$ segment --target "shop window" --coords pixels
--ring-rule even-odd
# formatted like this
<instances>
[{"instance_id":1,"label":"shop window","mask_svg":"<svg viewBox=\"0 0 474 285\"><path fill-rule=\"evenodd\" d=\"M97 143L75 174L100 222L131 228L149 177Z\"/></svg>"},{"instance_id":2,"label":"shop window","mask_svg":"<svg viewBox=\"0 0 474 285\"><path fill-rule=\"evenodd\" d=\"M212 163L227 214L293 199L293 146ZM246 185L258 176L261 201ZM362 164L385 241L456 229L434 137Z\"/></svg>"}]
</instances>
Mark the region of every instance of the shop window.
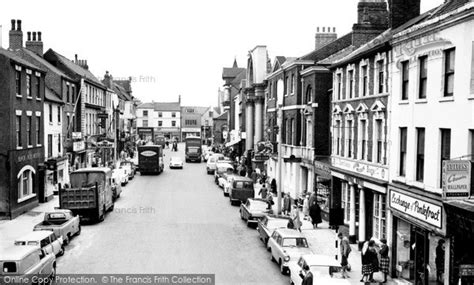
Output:
<instances>
[{"instance_id":1,"label":"shop window","mask_svg":"<svg viewBox=\"0 0 474 285\"><path fill-rule=\"evenodd\" d=\"M18 199L21 199L29 196L33 194L34 194L33 189L33 176L34 178L33 172L29 169L25 169L18 178L18 186L17 184L18 190Z\"/></svg>"},{"instance_id":2,"label":"shop window","mask_svg":"<svg viewBox=\"0 0 474 285\"><path fill-rule=\"evenodd\" d=\"M373 209L373 236L379 239L386 238L386 212L385 214L386 209L385 196L383 195L378 194L374 194Z\"/></svg>"},{"instance_id":3,"label":"shop window","mask_svg":"<svg viewBox=\"0 0 474 285\"><path fill-rule=\"evenodd\" d=\"M346 182L342 182L342 206L344 210L344 219L347 224L350 220L350 190L349 186Z\"/></svg>"}]
</instances>

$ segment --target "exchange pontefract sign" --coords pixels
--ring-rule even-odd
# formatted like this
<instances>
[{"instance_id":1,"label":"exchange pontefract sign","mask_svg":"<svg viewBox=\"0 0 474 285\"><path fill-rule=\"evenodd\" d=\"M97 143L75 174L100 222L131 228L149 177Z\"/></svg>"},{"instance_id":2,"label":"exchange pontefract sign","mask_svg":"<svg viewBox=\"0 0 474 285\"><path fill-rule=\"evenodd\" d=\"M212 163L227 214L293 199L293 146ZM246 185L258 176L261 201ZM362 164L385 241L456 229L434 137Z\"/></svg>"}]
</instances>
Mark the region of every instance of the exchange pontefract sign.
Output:
<instances>
[{"instance_id":1,"label":"exchange pontefract sign","mask_svg":"<svg viewBox=\"0 0 474 285\"><path fill-rule=\"evenodd\" d=\"M471 172L472 166L472 162L469 160L447 160L443 162L442 184L443 194L443 200L467 199L471 196L472 178Z\"/></svg>"}]
</instances>

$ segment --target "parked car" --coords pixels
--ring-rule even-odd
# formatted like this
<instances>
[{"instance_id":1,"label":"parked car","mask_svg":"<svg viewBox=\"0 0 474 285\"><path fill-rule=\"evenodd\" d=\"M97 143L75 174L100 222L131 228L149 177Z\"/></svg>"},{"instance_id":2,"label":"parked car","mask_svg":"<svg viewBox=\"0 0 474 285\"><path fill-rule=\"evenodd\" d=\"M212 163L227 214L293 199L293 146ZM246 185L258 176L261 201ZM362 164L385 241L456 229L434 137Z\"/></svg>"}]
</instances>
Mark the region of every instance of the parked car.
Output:
<instances>
[{"instance_id":1,"label":"parked car","mask_svg":"<svg viewBox=\"0 0 474 285\"><path fill-rule=\"evenodd\" d=\"M237 176L233 173L224 173L219 179L219 185L222 185L223 193L224 196L228 196L229 194L230 188L234 179L235 176Z\"/></svg>"},{"instance_id":2,"label":"parked car","mask_svg":"<svg viewBox=\"0 0 474 285\"><path fill-rule=\"evenodd\" d=\"M216 168L216 164L219 160L223 160L224 159L224 155L219 153L216 153L214 154L208 158L206 165L207 174L214 174L214 172Z\"/></svg>"},{"instance_id":3,"label":"parked car","mask_svg":"<svg viewBox=\"0 0 474 285\"><path fill-rule=\"evenodd\" d=\"M129 178L127 173L125 169L123 168L115 168L117 169L113 169L112 173L112 177L114 177L118 183L119 181L121 186L125 186L129 181Z\"/></svg>"},{"instance_id":4,"label":"parked car","mask_svg":"<svg viewBox=\"0 0 474 285\"><path fill-rule=\"evenodd\" d=\"M207 162L207 160L208 160L210 156L214 154L215 153L211 151L213 150L207 149L209 150L204 151L203 156L203 160Z\"/></svg>"},{"instance_id":5,"label":"parked car","mask_svg":"<svg viewBox=\"0 0 474 285\"><path fill-rule=\"evenodd\" d=\"M48 284L51 284L56 275L56 259L54 254L47 254L36 246L12 246L0 249L0 284L5 284L12 283L11 276L23 281L18 283L14 282L16 284L33 284L33 279L38 277L44 280L49 280ZM9 281L7 283L7 277Z\"/></svg>"},{"instance_id":6,"label":"parked car","mask_svg":"<svg viewBox=\"0 0 474 285\"><path fill-rule=\"evenodd\" d=\"M272 215L268 214L270 215L265 215L263 218L258 221L257 229L259 233L259 237L267 248L267 244L270 237L274 231L275 230L281 228L287 228L288 222L292 219L288 216L280 216Z\"/></svg>"},{"instance_id":7,"label":"parked car","mask_svg":"<svg viewBox=\"0 0 474 285\"><path fill-rule=\"evenodd\" d=\"M120 168L126 169L125 170L126 174L128 175L128 179L131 180L134 178L135 174L133 163L133 162L125 160L120 162Z\"/></svg>"},{"instance_id":8,"label":"parked car","mask_svg":"<svg viewBox=\"0 0 474 285\"><path fill-rule=\"evenodd\" d=\"M275 261L279 264L281 273L286 274L289 266L289 262L293 260L297 260L301 255L308 254L313 254L312 250L310 249L307 241L305 237L298 230L288 229L276 229L273 233L268 241L268 245L267 245L270 250L271 260Z\"/></svg>"},{"instance_id":9,"label":"parked car","mask_svg":"<svg viewBox=\"0 0 474 285\"><path fill-rule=\"evenodd\" d=\"M122 191L122 187L120 181L119 183L118 177L116 177L112 176L111 187L113 194L113 199L114 201L118 199L120 196Z\"/></svg>"},{"instance_id":10,"label":"parked car","mask_svg":"<svg viewBox=\"0 0 474 285\"><path fill-rule=\"evenodd\" d=\"M64 254L65 250L63 243L63 239L61 237L57 237L55 233L51 231L33 231L23 237L16 239L14 243L15 246L35 246L40 249L41 249L47 254L54 254L55 256L59 256Z\"/></svg>"},{"instance_id":11,"label":"parked car","mask_svg":"<svg viewBox=\"0 0 474 285\"><path fill-rule=\"evenodd\" d=\"M268 204L267 200L260 199L256 198L250 198L244 203L242 203L239 210L241 219L246 221L248 226L258 223L258 221L271 211L271 209L268 209Z\"/></svg>"},{"instance_id":12,"label":"parked car","mask_svg":"<svg viewBox=\"0 0 474 285\"><path fill-rule=\"evenodd\" d=\"M233 165L231 163L222 161L218 161L216 164L216 168L214 172L214 177L216 185L217 184L220 186L218 181L221 176L225 173L232 173L234 169Z\"/></svg>"},{"instance_id":13,"label":"parked car","mask_svg":"<svg viewBox=\"0 0 474 285\"><path fill-rule=\"evenodd\" d=\"M178 168L182 169L183 167L183 160L179 157L171 157L170 159L170 163L169 165L170 169L173 168Z\"/></svg>"},{"instance_id":14,"label":"parked car","mask_svg":"<svg viewBox=\"0 0 474 285\"><path fill-rule=\"evenodd\" d=\"M255 194L253 180L247 177L235 176L230 187L229 194L229 198L231 205L233 205L242 202L246 202L247 199L256 197L255 196Z\"/></svg>"},{"instance_id":15,"label":"parked car","mask_svg":"<svg viewBox=\"0 0 474 285\"><path fill-rule=\"evenodd\" d=\"M35 231L41 231L41 230L54 232L57 237L61 237L66 245L69 243L72 237L81 233L80 218L79 216L74 216L71 210L64 209L60 209L50 212L46 212L44 216L44 220L38 224L32 229Z\"/></svg>"},{"instance_id":16,"label":"parked car","mask_svg":"<svg viewBox=\"0 0 474 285\"><path fill-rule=\"evenodd\" d=\"M335 260L334 256L330 256L311 254L309 255L302 255L299 259L289 262L289 270L290 280L291 284L297 285L301 285L303 280L300 274L304 265L308 265L313 275L313 280L317 280L317 284L326 284L330 285L335 284L351 284L347 279L343 279L342 277L340 264Z\"/></svg>"}]
</instances>

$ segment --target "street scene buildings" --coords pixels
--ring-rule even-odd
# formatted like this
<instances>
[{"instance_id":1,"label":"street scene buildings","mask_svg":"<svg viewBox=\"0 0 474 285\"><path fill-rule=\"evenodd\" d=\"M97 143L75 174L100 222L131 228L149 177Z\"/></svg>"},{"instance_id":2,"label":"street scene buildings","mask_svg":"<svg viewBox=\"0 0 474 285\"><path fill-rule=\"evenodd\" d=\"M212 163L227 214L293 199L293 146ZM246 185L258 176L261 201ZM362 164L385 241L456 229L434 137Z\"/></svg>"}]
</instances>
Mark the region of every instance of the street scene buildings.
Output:
<instances>
[{"instance_id":1,"label":"street scene buildings","mask_svg":"<svg viewBox=\"0 0 474 285\"><path fill-rule=\"evenodd\" d=\"M315 27L313 34L301 35L311 40L311 48L300 54L272 54L283 49L255 41L241 51L246 61L229 56L228 65L216 66L217 74L197 74L202 81L218 79L217 92L210 95L174 93L170 102L161 95L137 93L132 76L113 78L114 71L105 71L100 79L92 73L93 62L75 55L69 59L58 47L45 49L43 31L25 31L22 20L11 20L7 47L0 49L0 133L0 209L0 281L5 275L30 273L20 265L24 257L32 255L50 280L61 274L136 274L149 273L210 274L216 283L200 280L196 284L389 284L474 284L474 50L474 0L445 0L425 11L422 0L356 0L355 21L340 34L339 18ZM228 47L245 37L236 33L222 36ZM199 103L206 96L212 96L215 104ZM300 44L282 32L291 46ZM261 27L258 32L271 35L269 27ZM111 262L103 262L96 255L106 256ZM199 98L191 104L190 95Z\"/></svg>"}]
</instances>

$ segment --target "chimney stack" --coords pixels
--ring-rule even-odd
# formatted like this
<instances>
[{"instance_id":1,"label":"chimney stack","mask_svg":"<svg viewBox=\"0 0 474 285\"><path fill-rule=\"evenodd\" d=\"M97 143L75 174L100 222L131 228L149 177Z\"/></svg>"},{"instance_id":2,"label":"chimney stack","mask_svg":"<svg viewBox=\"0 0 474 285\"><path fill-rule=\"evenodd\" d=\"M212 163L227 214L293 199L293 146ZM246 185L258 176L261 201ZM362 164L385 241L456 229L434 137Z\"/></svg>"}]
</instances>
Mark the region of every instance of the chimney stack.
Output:
<instances>
[{"instance_id":1,"label":"chimney stack","mask_svg":"<svg viewBox=\"0 0 474 285\"><path fill-rule=\"evenodd\" d=\"M389 24L392 29L396 28L402 25L408 21L420 15L420 0L412 0L408 1L404 0L388 0L389 6Z\"/></svg>"},{"instance_id":2,"label":"chimney stack","mask_svg":"<svg viewBox=\"0 0 474 285\"><path fill-rule=\"evenodd\" d=\"M103 81L102 81L108 88L112 88L112 83L111 85L112 80L112 76L110 75L108 71L105 72L107 73L105 73Z\"/></svg>"},{"instance_id":3,"label":"chimney stack","mask_svg":"<svg viewBox=\"0 0 474 285\"><path fill-rule=\"evenodd\" d=\"M12 19L11 21L12 25L12 27L10 31L9 32L9 49L13 50L17 50L23 47L22 45L23 43L23 34L21 30L21 20L16 20Z\"/></svg>"},{"instance_id":4,"label":"chimney stack","mask_svg":"<svg viewBox=\"0 0 474 285\"><path fill-rule=\"evenodd\" d=\"M387 25L388 14L387 9L387 3L383 0L359 0L358 7L358 24L373 25ZM398 0L401 2L409 2L412 0Z\"/></svg>"},{"instance_id":5,"label":"chimney stack","mask_svg":"<svg viewBox=\"0 0 474 285\"><path fill-rule=\"evenodd\" d=\"M27 40L25 44L25 47L29 50L37 54L42 57L43 55L43 43L41 39L41 32L27 32ZM32 34L32 38L31 36Z\"/></svg>"},{"instance_id":6,"label":"chimney stack","mask_svg":"<svg viewBox=\"0 0 474 285\"><path fill-rule=\"evenodd\" d=\"M320 32L320 28L318 26L316 31L315 38L315 50L317 50L337 39L336 29L337 28L333 27L333 32L331 32L331 28L329 26L327 29L327 33L326 31L326 27L322 27L322 32Z\"/></svg>"}]
</instances>

